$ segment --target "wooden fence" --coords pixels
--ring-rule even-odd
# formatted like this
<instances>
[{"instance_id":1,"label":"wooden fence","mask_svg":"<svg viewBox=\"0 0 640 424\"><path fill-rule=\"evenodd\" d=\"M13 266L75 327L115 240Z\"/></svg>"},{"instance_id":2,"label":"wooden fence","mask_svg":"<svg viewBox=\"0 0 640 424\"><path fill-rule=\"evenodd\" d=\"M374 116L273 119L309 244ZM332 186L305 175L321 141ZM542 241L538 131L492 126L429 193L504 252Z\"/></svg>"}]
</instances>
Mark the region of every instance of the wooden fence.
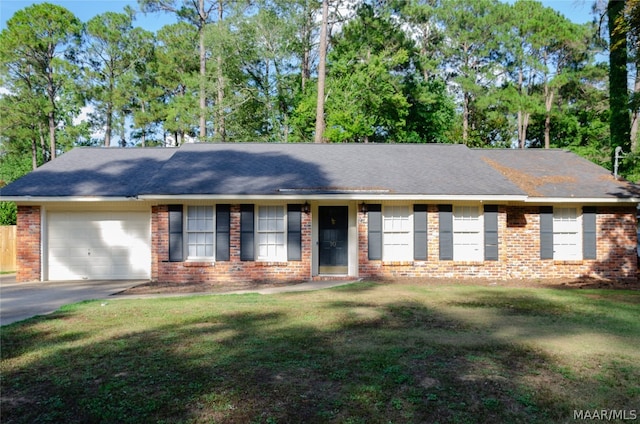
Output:
<instances>
[{"instance_id":1,"label":"wooden fence","mask_svg":"<svg viewBox=\"0 0 640 424\"><path fill-rule=\"evenodd\" d=\"M16 266L17 243L16 230L16 226L0 226L0 271L3 272L16 271Z\"/></svg>"}]
</instances>

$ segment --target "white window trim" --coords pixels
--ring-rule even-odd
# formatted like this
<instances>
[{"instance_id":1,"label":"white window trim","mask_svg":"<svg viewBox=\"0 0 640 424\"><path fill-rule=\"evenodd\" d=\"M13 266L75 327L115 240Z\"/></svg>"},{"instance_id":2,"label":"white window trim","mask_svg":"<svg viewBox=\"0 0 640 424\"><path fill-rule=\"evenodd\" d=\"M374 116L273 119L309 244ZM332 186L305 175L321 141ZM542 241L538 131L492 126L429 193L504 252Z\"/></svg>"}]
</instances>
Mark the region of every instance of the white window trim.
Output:
<instances>
[{"instance_id":1,"label":"white window trim","mask_svg":"<svg viewBox=\"0 0 640 424\"><path fill-rule=\"evenodd\" d=\"M216 225L216 209L215 205L186 205L186 212L183 217L183 248L185 252L184 256L187 262L210 261L215 261L216 245L216 237L215 233ZM210 233L212 236L212 256L207 256L189 255L189 234L208 233L205 231L189 231L189 209L192 207L208 207L212 208L212 229Z\"/></svg>"},{"instance_id":2,"label":"white window trim","mask_svg":"<svg viewBox=\"0 0 640 424\"><path fill-rule=\"evenodd\" d=\"M414 219L411 205L406 205L384 205L382 209L382 261L412 261L414 256ZM385 219L390 217L395 216L391 211L394 208L406 208L407 214L407 229L403 230L389 231L385 229ZM387 242L387 237L391 234L402 234L406 239L406 247L401 255L392 255L392 253Z\"/></svg>"},{"instance_id":3,"label":"white window trim","mask_svg":"<svg viewBox=\"0 0 640 424\"><path fill-rule=\"evenodd\" d=\"M263 204L259 205L256 205L256 212L254 215L254 239L255 261L260 262L286 262L288 257L287 245L288 235L287 228L288 230L288 219L287 206L282 204ZM283 210L283 229L282 233L283 237L283 246L281 254L274 256L260 256L260 233L267 233L267 231L260 231L260 209L265 207L281 207ZM277 231L273 231L273 233L280 233Z\"/></svg>"},{"instance_id":4,"label":"white window trim","mask_svg":"<svg viewBox=\"0 0 640 424\"><path fill-rule=\"evenodd\" d=\"M467 204L453 206L453 260L460 262L480 262L484 261L484 211L481 205ZM467 244L464 246L478 246L474 249L475 253L472 257L465 251L461 250L460 238L462 234L469 234L474 235L477 239L477 243L473 244ZM478 214L478 219L455 219L461 216L461 210L464 208L475 208Z\"/></svg>"},{"instance_id":5,"label":"white window trim","mask_svg":"<svg viewBox=\"0 0 640 424\"><path fill-rule=\"evenodd\" d=\"M554 206L553 213L553 250L554 260L564 261L577 260L583 260L583 224L581 208L572 206ZM561 231L563 230L561 222L564 222L557 218L557 211L568 209L574 210L576 214L575 227L575 231ZM567 245L559 245L556 234L575 234L575 243L573 249L563 248L561 247Z\"/></svg>"}]
</instances>

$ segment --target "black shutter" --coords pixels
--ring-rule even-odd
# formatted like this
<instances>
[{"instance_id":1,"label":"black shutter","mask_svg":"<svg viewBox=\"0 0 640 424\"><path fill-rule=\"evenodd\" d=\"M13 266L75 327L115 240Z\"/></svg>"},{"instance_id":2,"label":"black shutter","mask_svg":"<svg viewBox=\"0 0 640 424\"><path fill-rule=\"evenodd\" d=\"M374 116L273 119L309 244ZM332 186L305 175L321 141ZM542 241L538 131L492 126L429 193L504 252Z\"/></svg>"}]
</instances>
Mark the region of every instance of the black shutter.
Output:
<instances>
[{"instance_id":1,"label":"black shutter","mask_svg":"<svg viewBox=\"0 0 640 424\"><path fill-rule=\"evenodd\" d=\"M373 260L382 260L382 221L381 204L367 204L368 216L368 259Z\"/></svg>"},{"instance_id":2,"label":"black shutter","mask_svg":"<svg viewBox=\"0 0 640 424\"><path fill-rule=\"evenodd\" d=\"M427 210L427 205L414 205L414 260L426 260L428 255L427 240L428 223Z\"/></svg>"},{"instance_id":3,"label":"black shutter","mask_svg":"<svg viewBox=\"0 0 640 424\"><path fill-rule=\"evenodd\" d=\"M485 260L498 260L498 205L484 205L484 237L485 247L484 245Z\"/></svg>"},{"instance_id":4,"label":"black shutter","mask_svg":"<svg viewBox=\"0 0 640 424\"><path fill-rule=\"evenodd\" d=\"M439 260L453 260L453 222L452 205L438 205L439 215Z\"/></svg>"},{"instance_id":5,"label":"black shutter","mask_svg":"<svg viewBox=\"0 0 640 424\"><path fill-rule=\"evenodd\" d=\"M596 225L596 207L583 207L583 259L597 259L597 248Z\"/></svg>"},{"instance_id":6,"label":"black shutter","mask_svg":"<svg viewBox=\"0 0 640 424\"><path fill-rule=\"evenodd\" d=\"M169 219L169 261L176 262L183 261L183 256L184 252L183 247L183 205L168 205Z\"/></svg>"},{"instance_id":7,"label":"black shutter","mask_svg":"<svg viewBox=\"0 0 640 424\"><path fill-rule=\"evenodd\" d=\"M289 261L300 261L302 258L301 246L302 242L301 227L301 205L297 204L291 204L287 206L287 255Z\"/></svg>"},{"instance_id":8,"label":"black shutter","mask_svg":"<svg viewBox=\"0 0 640 424\"><path fill-rule=\"evenodd\" d=\"M553 245L553 206L544 206L540 208L540 259L553 259L554 248Z\"/></svg>"},{"instance_id":9,"label":"black shutter","mask_svg":"<svg viewBox=\"0 0 640 424\"><path fill-rule=\"evenodd\" d=\"M254 260L254 204L242 204L241 209L240 230L241 234L240 245L240 259L243 261L250 261Z\"/></svg>"},{"instance_id":10,"label":"black shutter","mask_svg":"<svg viewBox=\"0 0 640 424\"><path fill-rule=\"evenodd\" d=\"M226 204L218 204L216 207L216 261L230 261L230 205Z\"/></svg>"}]
</instances>

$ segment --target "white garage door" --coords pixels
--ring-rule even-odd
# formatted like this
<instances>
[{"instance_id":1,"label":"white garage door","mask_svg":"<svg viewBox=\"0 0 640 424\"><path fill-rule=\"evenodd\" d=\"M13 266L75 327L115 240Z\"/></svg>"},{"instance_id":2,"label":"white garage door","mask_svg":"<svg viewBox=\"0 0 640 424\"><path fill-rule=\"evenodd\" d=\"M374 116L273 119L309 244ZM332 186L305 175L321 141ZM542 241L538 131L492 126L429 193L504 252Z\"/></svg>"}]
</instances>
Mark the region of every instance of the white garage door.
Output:
<instances>
[{"instance_id":1,"label":"white garage door","mask_svg":"<svg viewBox=\"0 0 640 424\"><path fill-rule=\"evenodd\" d=\"M48 216L48 280L113 279L150 279L151 256L150 249L150 218L147 212L50 212Z\"/></svg>"}]
</instances>

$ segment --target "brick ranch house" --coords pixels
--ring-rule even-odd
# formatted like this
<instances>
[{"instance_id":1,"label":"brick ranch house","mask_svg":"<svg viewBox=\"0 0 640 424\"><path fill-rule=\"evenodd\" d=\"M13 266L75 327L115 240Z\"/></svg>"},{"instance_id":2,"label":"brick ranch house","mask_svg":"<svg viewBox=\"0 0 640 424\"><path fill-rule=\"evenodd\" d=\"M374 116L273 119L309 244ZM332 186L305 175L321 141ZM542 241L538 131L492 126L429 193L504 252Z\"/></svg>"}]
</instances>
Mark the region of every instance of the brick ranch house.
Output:
<instances>
[{"instance_id":1,"label":"brick ranch house","mask_svg":"<svg viewBox=\"0 0 640 424\"><path fill-rule=\"evenodd\" d=\"M636 207L640 197L639 187L613 178L608 171L572 153L559 150L475 150L462 145L358 144L186 144L179 148L118 149L76 148L2 189L0 199L18 203L18 280L145 279L169 282L238 280L299 280L352 277L540 278L589 277L616 279L636 279Z\"/></svg>"}]
</instances>

